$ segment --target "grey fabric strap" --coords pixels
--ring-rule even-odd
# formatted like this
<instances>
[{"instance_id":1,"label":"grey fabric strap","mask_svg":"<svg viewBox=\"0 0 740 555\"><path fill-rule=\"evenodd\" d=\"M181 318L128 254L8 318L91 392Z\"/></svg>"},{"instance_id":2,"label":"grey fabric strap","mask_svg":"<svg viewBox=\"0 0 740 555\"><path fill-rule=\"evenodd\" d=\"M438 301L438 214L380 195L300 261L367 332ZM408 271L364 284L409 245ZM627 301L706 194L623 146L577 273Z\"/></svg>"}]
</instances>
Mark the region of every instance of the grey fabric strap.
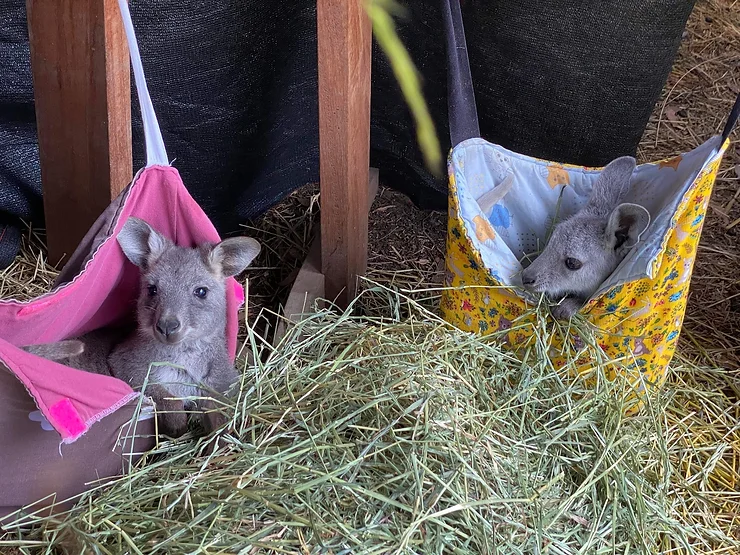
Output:
<instances>
[{"instance_id":1,"label":"grey fabric strap","mask_svg":"<svg viewBox=\"0 0 740 555\"><path fill-rule=\"evenodd\" d=\"M449 124L452 147L467 139L480 136L480 132L474 92L466 44L460 5L460 0L442 0L442 10L444 17L446 36L448 68L448 112Z\"/></svg>"},{"instance_id":2,"label":"grey fabric strap","mask_svg":"<svg viewBox=\"0 0 740 555\"><path fill-rule=\"evenodd\" d=\"M722 143L728 138L737 122L740 116L740 94L738 94L734 105L729 115L722 133Z\"/></svg>"}]
</instances>

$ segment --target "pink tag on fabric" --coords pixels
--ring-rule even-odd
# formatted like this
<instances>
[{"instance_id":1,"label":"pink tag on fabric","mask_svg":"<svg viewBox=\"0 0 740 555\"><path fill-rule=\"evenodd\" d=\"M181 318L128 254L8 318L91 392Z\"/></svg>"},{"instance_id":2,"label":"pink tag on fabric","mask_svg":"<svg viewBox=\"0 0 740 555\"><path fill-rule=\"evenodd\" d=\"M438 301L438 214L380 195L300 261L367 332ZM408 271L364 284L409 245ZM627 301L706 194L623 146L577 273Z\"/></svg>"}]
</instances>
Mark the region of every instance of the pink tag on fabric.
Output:
<instances>
[{"instance_id":1,"label":"pink tag on fabric","mask_svg":"<svg viewBox=\"0 0 740 555\"><path fill-rule=\"evenodd\" d=\"M72 403L70 399L66 398L49 407L49 411L51 418L51 423L59 430L63 431L63 436L72 440L81 436L86 430L86 426L80 415Z\"/></svg>"}]
</instances>

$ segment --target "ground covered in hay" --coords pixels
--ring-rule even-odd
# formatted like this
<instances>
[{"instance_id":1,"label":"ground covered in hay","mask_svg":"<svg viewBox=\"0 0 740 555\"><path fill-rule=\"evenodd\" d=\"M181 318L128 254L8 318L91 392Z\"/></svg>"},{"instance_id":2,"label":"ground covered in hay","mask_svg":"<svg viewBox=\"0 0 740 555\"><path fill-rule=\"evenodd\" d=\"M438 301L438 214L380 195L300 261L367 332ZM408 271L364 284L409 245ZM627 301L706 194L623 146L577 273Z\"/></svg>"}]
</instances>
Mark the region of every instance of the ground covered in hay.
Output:
<instances>
[{"instance_id":1,"label":"ground covered in hay","mask_svg":"<svg viewBox=\"0 0 740 555\"><path fill-rule=\"evenodd\" d=\"M236 428L212 454L191 438L161 444L129 475L84 494L72 512L35 520L33 529L12 528L0 543L34 554L54 545L70 553L592 553L709 552L713 548L740 549L733 511L719 511L717 489L726 489L726 506L732 507L735 472L723 459L727 438L737 427L737 407L727 407L725 394L705 390L689 379L734 388L738 381L716 370L675 366L670 384L639 416L623 418L625 384L603 380L591 390L554 372L545 355L535 350L523 363L500 349L496 337L480 338L456 331L414 302L376 285L362 295L384 293L408 313L402 320L376 319L322 311L295 327L273 348L249 332L245 344L262 351L255 365L243 364L242 394L229 412Z\"/></svg>"},{"instance_id":2,"label":"ground covered in hay","mask_svg":"<svg viewBox=\"0 0 740 555\"><path fill-rule=\"evenodd\" d=\"M495 337L474 338L450 329L436 317L437 291L443 277L446 214L419 212L404 196L382 187L371 209L369 279L358 302L365 316L321 312L291 330L277 347L271 346L277 316L312 240L320 211L317 186L307 186L245 229L266 247L251 270L244 342L262 353L253 364L244 363L243 395L231 412L238 430L211 456L190 438L159 445L130 476L84 495L74 513L40 521L34 530L16 529L0 537L0 553L39 553L66 546L73 553L634 553L740 553L740 236L740 146L732 144L722 163L704 228L679 349L663 391L639 417L621 418L621 384L602 382L596 390L587 390L552 371L536 352L525 365L498 349ZM699 0L691 17L674 68L644 136L637 156L642 163L693 149L719 130L740 88L740 8L735 0ZM1 297L33 297L49 289L56 272L44 264L43 239L29 232L21 258L0 275Z\"/></svg>"}]
</instances>

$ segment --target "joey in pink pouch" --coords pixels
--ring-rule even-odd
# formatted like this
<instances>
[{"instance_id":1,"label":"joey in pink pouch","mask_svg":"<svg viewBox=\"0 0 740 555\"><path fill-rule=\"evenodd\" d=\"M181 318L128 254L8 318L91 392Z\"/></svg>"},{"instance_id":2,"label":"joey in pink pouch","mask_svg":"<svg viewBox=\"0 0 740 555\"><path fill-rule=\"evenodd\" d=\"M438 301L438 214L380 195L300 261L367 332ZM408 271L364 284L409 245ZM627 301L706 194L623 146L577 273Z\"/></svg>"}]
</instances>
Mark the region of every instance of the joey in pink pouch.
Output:
<instances>
[{"instance_id":1,"label":"joey in pink pouch","mask_svg":"<svg viewBox=\"0 0 740 555\"><path fill-rule=\"evenodd\" d=\"M136 328L132 330L100 329L78 338L51 344L29 346L25 349L45 358L59 361L82 370L99 373L108 373L137 389L148 383L145 392L157 405L159 431L171 437L179 437L187 428L187 416L183 410L193 408L201 412L204 427L208 433L224 425L222 414L216 409L214 401L201 399L222 397L238 380L238 375L228 356L226 337L226 295L227 279L243 272L260 252L260 244L252 238L240 237L226 239L217 244L201 244L194 248L177 246L142 220L132 217L126 221L117 238L126 257L141 270L136 313Z\"/></svg>"}]
</instances>

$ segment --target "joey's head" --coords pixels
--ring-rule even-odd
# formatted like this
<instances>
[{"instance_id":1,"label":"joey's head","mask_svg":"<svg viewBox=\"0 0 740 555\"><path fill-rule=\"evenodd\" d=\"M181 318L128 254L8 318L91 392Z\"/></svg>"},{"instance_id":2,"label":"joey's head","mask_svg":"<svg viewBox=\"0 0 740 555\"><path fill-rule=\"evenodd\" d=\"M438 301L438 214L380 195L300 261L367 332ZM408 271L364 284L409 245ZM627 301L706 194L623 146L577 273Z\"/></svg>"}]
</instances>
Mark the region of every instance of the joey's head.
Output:
<instances>
[{"instance_id":1,"label":"joey's head","mask_svg":"<svg viewBox=\"0 0 740 555\"><path fill-rule=\"evenodd\" d=\"M150 335L162 343L174 345L182 342L206 339L225 333L227 278L241 273L260 252L260 245L256 240L245 237L229 238L215 245L205 244L192 248L179 247L138 218L131 217L126 221L117 238L126 257L141 269L140 289L137 314L139 332Z\"/></svg>"},{"instance_id":2,"label":"joey's head","mask_svg":"<svg viewBox=\"0 0 740 555\"><path fill-rule=\"evenodd\" d=\"M544 293L554 300L570 295L585 299L590 297L614 271L632 247L637 243L649 224L651 216L643 206L620 202L629 189L631 175L635 167L635 158L623 157L615 160L606 166L595 182L589 200L582 210L555 226L550 239L542 252L521 274L524 287L535 293Z\"/></svg>"}]
</instances>

